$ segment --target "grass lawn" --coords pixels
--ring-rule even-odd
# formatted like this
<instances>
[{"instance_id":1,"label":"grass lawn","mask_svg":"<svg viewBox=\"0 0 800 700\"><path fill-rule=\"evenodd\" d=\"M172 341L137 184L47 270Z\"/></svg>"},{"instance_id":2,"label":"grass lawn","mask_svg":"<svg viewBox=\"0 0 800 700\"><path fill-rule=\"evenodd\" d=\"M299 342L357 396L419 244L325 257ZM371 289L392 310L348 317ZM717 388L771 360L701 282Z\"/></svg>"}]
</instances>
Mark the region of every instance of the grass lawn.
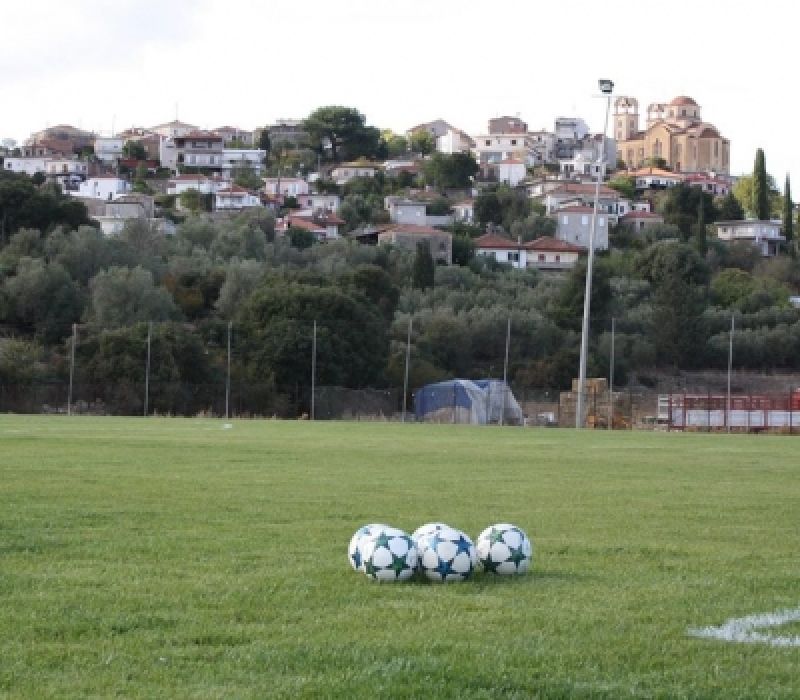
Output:
<instances>
[{"instance_id":1,"label":"grass lawn","mask_svg":"<svg viewBox=\"0 0 800 700\"><path fill-rule=\"evenodd\" d=\"M796 698L800 692L800 649L691 638L687 628L721 624L730 618L800 607L798 539L800 508L800 440L791 437L614 432L357 423L233 421L230 430L216 420L3 416L0 426L0 697L262 698L266 697L607 698L641 697ZM410 531L430 519L447 521L473 536L493 522L510 521L526 529L536 546L532 573L514 580L480 575L463 584L377 584L350 570L345 552L352 533L365 522L384 521ZM774 635L800 634L794 622Z\"/></svg>"}]
</instances>

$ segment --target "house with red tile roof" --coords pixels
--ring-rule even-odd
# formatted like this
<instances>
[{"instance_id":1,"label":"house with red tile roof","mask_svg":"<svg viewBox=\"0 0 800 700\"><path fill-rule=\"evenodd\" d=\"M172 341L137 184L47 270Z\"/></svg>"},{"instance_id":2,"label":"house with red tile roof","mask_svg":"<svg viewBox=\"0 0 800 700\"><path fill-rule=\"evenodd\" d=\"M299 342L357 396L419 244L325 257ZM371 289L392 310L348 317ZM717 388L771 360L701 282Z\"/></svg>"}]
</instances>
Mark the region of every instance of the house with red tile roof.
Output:
<instances>
[{"instance_id":1,"label":"house with red tile roof","mask_svg":"<svg viewBox=\"0 0 800 700\"><path fill-rule=\"evenodd\" d=\"M622 225L626 225L636 232L640 232L651 226L664 223L664 218L660 215L652 212L633 210L620 217L619 222Z\"/></svg>"}]
</instances>

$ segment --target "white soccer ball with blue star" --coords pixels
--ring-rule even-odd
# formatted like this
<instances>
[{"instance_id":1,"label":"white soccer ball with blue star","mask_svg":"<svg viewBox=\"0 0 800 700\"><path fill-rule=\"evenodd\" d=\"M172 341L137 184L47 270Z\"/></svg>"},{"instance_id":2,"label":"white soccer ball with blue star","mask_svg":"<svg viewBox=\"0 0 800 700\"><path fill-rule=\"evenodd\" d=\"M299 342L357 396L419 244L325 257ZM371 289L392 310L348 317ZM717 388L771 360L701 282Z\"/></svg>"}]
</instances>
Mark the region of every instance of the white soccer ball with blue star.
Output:
<instances>
[{"instance_id":1,"label":"white soccer ball with blue star","mask_svg":"<svg viewBox=\"0 0 800 700\"><path fill-rule=\"evenodd\" d=\"M476 548L481 567L485 572L507 575L521 574L527 572L532 564L533 548L531 540L522 529L512 524L500 523L488 527L481 532L476 541Z\"/></svg>"},{"instance_id":2,"label":"white soccer ball with blue star","mask_svg":"<svg viewBox=\"0 0 800 700\"><path fill-rule=\"evenodd\" d=\"M363 538L382 528L390 527L382 523L372 523L363 526L354 533L350 541L348 548L348 560L352 568L356 571L364 571L364 563L361 545Z\"/></svg>"},{"instance_id":3,"label":"white soccer ball with blue star","mask_svg":"<svg viewBox=\"0 0 800 700\"><path fill-rule=\"evenodd\" d=\"M445 528L450 528L450 526L444 523L438 522L430 522L422 525L415 530L412 534L412 539L417 543L423 536L437 532Z\"/></svg>"},{"instance_id":4,"label":"white soccer ball with blue star","mask_svg":"<svg viewBox=\"0 0 800 700\"><path fill-rule=\"evenodd\" d=\"M471 539L464 533L452 527L445 526L437 530L422 535L417 542L419 550L419 570L428 579L438 582L463 581L469 578L476 567L477 561L476 549Z\"/></svg>"},{"instance_id":5,"label":"white soccer ball with blue star","mask_svg":"<svg viewBox=\"0 0 800 700\"><path fill-rule=\"evenodd\" d=\"M407 533L399 529L391 527L383 527L363 537L361 543L364 571L369 578L380 581L392 582L409 580L415 574L418 564L418 551L415 543Z\"/></svg>"}]
</instances>

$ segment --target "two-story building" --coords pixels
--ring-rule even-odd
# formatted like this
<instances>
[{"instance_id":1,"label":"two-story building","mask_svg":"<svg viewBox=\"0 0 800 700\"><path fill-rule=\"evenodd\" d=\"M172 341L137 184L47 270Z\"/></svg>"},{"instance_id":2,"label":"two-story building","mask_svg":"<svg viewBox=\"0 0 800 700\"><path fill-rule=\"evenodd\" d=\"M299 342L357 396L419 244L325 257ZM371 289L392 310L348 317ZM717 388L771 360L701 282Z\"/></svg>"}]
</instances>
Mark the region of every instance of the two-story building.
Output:
<instances>
[{"instance_id":1,"label":"two-story building","mask_svg":"<svg viewBox=\"0 0 800 700\"><path fill-rule=\"evenodd\" d=\"M229 187L218 189L214 194L214 207L216 211L227 210L240 210L246 208L261 206L261 201L259 197L253 194L248 190L236 185L230 185Z\"/></svg>"},{"instance_id":2,"label":"two-story building","mask_svg":"<svg viewBox=\"0 0 800 700\"><path fill-rule=\"evenodd\" d=\"M418 242L427 241L430 247L430 251L434 261L440 264L450 265L452 261L452 234L431 227L406 224L391 224L384 227L377 237L378 243L389 244L416 252Z\"/></svg>"},{"instance_id":3,"label":"two-story building","mask_svg":"<svg viewBox=\"0 0 800 700\"><path fill-rule=\"evenodd\" d=\"M489 257L501 263L508 264L517 269L535 268L540 270L557 272L571 269L577 262L581 254L587 253L585 248L554 238L546 236L524 243L493 233L489 233L475 239L475 255Z\"/></svg>"},{"instance_id":4,"label":"two-story building","mask_svg":"<svg viewBox=\"0 0 800 700\"><path fill-rule=\"evenodd\" d=\"M343 185L357 177L374 177L382 168L381 164L371 162L364 160L360 160L347 163L342 163L331 170L331 177L337 185Z\"/></svg>"},{"instance_id":5,"label":"two-story building","mask_svg":"<svg viewBox=\"0 0 800 700\"><path fill-rule=\"evenodd\" d=\"M110 201L121 195L128 194L131 190L131 184L126 180L114 175L109 175L105 176L94 176L81 183L77 192L77 196Z\"/></svg>"},{"instance_id":6,"label":"two-story building","mask_svg":"<svg viewBox=\"0 0 800 700\"><path fill-rule=\"evenodd\" d=\"M748 220L719 221L714 224L718 239L730 243L741 241L750 243L756 247L762 256L769 257L777 255L781 246L785 242L785 238L781 233L781 221L773 221L746 219Z\"/></svg>"},{"instance_id":7,"label":"two-story building","mask_svg":"<svg viewBox=\"0 0 800 700\"><path fill-rule=\"evenodd\" d=\"M264 180L264 190L268 195L275 196L279 196L277 195L296 197L309 194L310 189L308 183L304 178L296 177L266 177Z\"/></svg>"},{"instance_id":8,"label":"two-story building","mask_svg":"<svg viewBox=\"0 0 800 700\"><path fill-rule=\"evenodd\" d=\"M106 164L113 165L123 158L123 148L126 141L122 138L114 136L115 137L96 137L94 143L94 154L97 159Z\"/></svg>"},{"instance_id":9,"label":"two-story building","mask_svg":"<svg viewBox=\"0 0 800 700\"><path fill-rule=\"evenodd\" d=\"M557 220L557 227L556 238L564 242L588 249L593 216L593 207L583 206L571 206L558 209L555 213ZM607 213L598 212L594 240L594 250L607 250L609 243L609 218Z\"/></svg>"},{"instance_id":10,"label":"two-story building","mask_svg":"<svg viewBox=\"0 0 800 700\"><path fill-rule=\"evenodd\" d=\"M236 169L251 169L256 175L260 175L264 167L264 163L266 158L266 151L259 149L238 149L222 148L222 175L231 177Z\"/></svg>"},{"instance_id":11,"label":"two-story building","mask_svg":"<svg viewBox=\"0 0 800 700\"><path fill-rule=\"evenodd\" d=\"M220 172L223 167L223 147L222 137L208 131L193 131L173 139L176 152L176 161L178 169L191 168L198 168Z\"/></svg>"}]
</instances>

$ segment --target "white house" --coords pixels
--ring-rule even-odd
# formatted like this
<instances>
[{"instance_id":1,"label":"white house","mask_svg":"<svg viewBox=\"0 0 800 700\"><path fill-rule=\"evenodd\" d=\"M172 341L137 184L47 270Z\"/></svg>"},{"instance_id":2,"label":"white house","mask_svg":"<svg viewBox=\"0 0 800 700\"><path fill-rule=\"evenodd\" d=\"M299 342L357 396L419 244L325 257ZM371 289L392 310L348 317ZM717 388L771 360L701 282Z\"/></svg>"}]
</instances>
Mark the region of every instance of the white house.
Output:
<instances>
[{"instance_id":1,"label":"white house","mask_svg":"<svg viewBox=\"0 0 800 700\"><path fill-rule=\"evenodd\" d=\"M338 212L340 206L341 200L340 196L336 194L313 194L309 193L305 194L296 195L299 206L304 209L309 209L312 211L321 211Z\"/></svg>"},{"instance_id":2,"label":"white house","mask_svg":"<svg viewBox=\"0 0 800 700\"><path fill-rule=\"evenodd\" d=\"M331 171L331 177L337 185L342 185L357 177L374 177L377 172L381 170L381 165L376 163L371 163L367 161L355 161L353 162L341 164Z\"/></svg>"},{"instance_id":3,"label":"white house","mask_svg":"<svg viewBox=\"0 0 800 700\"><path fill-rule=\"evenodd\" d=\"M172 121L152 127L149 131L160 135L166 138L182 137L191 132L199 129L198 126L186 123L176 119Z\"/></svg>"},{"instance_id":4,"label":"white house","mask_svg":"<svg viewBox=\"0 0 800 700\"><path fill-rule=\"evenodd\" d=\"M31 176L37 173L45 174L47 169L47 164L51 158L48 157L8 157L4 159L3 168L8 171L16 173L24 173Z\"/></svg>"},{"instance_id":5,"label":"white house","mask_svg":"<svg viewBox=\"0 0 800 700\"><path fill-rule=\"evenodd\" d=\"M248 190L236 185L232 185L226 188L220 189L215 192L215 210L237 210L252 207L256 207L261 206L261 202L258 196L254 195Z\"/></svg>"},{"instance_id":6,"label":"white house","mask_svg":"<svg viewBox=\"0 0 800 700\"><path fill-rule=\"evenodd\" d=\"M332 213L319 213L306 215L294 214L289 215L283 224L284 231L288 228L298 228L306 230L314 234L318 241L334 240L339 238L339 227L347 223Z\"/></svg>"},{"instance_id":7,"label":"white house","mask_svg":"<svg viewBox=\"0 0 800 700\"><path fill-rule=\"evenodd\" d=\"M757 247L761 255L765 257L771 257L777 255L781 246L785 241L785 237L781 233L781 222L777 221L755 220L750 219L746 220L720 221L715 224L718 239L726 242L747 241Z\"/></svg>"},{"instance_id":8,"label":"white house","mask_svg":"<svg viewBox=\"0 0 800 700\"><path fill-rule=\"evenodd\" d=\"M391 198L388 207L390 221L394 223L409 224L413 224L422 226L426 225L426 203L412 200Z\"/></svg>"},{"instance_id":9,"label":"white house","mask_svg":"<svg viewBox=\"0 0 800 700\"><path fill-rule=\"evenodd\" d=\"M570 206L558 209L555 213L557 220L557 230L556 237L560 240L584 248L588 249L594 208L586 206ZM594 243L594 250L608 250L608 214L599 212L597 218Z\"/></svg>"},{"instance_id":10,"label":"white house","mask_svg":"<svg viewBox=\"0 0 800 700\"><path fill-rule=\"evenodd\" d=\"M648 167L626 173L635 179L635 188L640 191L650 189L663 190L681 183L685 179L682 175L658 168Z\"/></svg>"},{"instance_id":11,"label":"white house","mask_svg":"<svg viewBox=\"0 0 800 700\"><path fill-rule=\"evenodd\" d=\"M257 176L261 174L266 156L266 151L261 149L237 149L223 148L222 153L222 171L223 175L231 176L234 169L241 168L251 168Z\"/></svg>"},{"instance_id":12,"label":"white house","mask_svg":"<svg viewBox=\"0 0 800 700\"><path fill-rule=\"evenodd\" d=\"M202 175L179 175L172 178L168 181L167 188L167 194L174 195L179 195L189 190L196 190L202 194L211 194L231 186L231 180L217 176L210 177Z\"/></svg>"},{"instance_id":13,"label":"white house","mask_svg":"<svg viewBox=\"0 0 800 700\"><path fill-rule=\"evenodd\" d=\"M520 159L508 159L502 160L494 164L494 168L499 182L508 184L513 188L520 183L526 176L527 172L525 163Z\"/></svg>"},{"instance_id":14,"label":"white house","mask_svg":"<svg viewBox=\"0 0 800 700\"><path fill-rule=\"evenodd\" d=\"M490 257L499 262L509 264L516 269L534 268L542 270L558 271L571 269L587 249L570 243L546 236L524 243L520 241L515 241L500 235L489 233L475 239L475 255Z\"/></svg>"},{"instance_id":15,"label":"white house","mask_svg":"<svg viewBox=\"0 0 800 700\"><path fill-rule=\"evenodd\" d=\"M551 214L565 205L577 203L593 206L596 188L596 183L560 183L558 187L547 192L544 196L544 201L547 214ZM617 212L617 204L621 194L615 190L601 184L599 190L599 209L612 214Z\"/></svg>"},{"instance_id":16,"label":"white house","mask_svg":"<svg viewBox=\"0 0 800 700\"><path fill-rule=\"evenodd\" d=\"M131 191L131 184L126 180L116 176L111 175L109 176L97 176L89 178L84 182L80 184L78 191L77 196L111 201L119 195L123 195Z\"/></svg>"},{"instance_id":17,"label":"white house","mask_svg":"<svg viewBox=\"0 0 800 700\"><path fill-rule=\"evenodd\" d=\"M478 163L482 165L491 164L510 159L519 160L526 165L532 166L543 162L543 151L540 144L531 136L526 133L494 133L475 136L474 141L475 145L472 150Z\"/></svg>"},{"instance_id":18,"label":"white house","mask_svg":"<svg viewBox=\"0 0 800 700\"><path fill-rule=\"evenodd\" d=\"M574 267L581 255L586 253L586 248L547 236L544 236L526 244L527 258L527 266L545 271L556 271L567 270Z\"/></svg>"},{"instance_id":19,"label":"white house","mask_svg":"<svg viewBox=\"0 0 800 700\"><path fill-rule=\"evenodd\" d=\"M280 195L296 197L309 194L309 184L305 179L298 177L268 177L264 179L264 189L266 193L272 196L276 196Z\"/></svg>"},{"instance_id":20,"label":"white house","mask_svg":"<svg viewBox=\"0 0 800 700\"><path fill-rule=\"evenodd\" d=\"M447 154L461 153L464 152L469 153L471 149L475 146L474 140L465 132L459 129L449 127L444 133L436 138L436 147L437 151Z\"/></svg>"},{"instance_id":21,"label":"white house","mask_svg":"<svg viewBox=\"0 0 800 700\"><path fill-rule=\"evenodd\" d=\"M521 241L515 241L504 236L493 233L487 233L474 240L476 256L490 257L498 262L508 264L517 269L524 269L527 265L527 250Z\"/></svg>"},{"instance_id":22,"label":"white house","mask_svg":"<svg viewBox=\"0 0 800 700\"><path fill-rule=\"evenodd\" d=\"M713 174L698 173L684 174L684 181L687 185L699 187L704 191L716 196L727 196L731 190L731 183L730 179Z\"/></svg>"},{"instance_id":23,"label":"white house","mask_svg":"<svg viewBox=\"0 0 800 700\"><path fill-rule=\"evenodd\" d=\"M109 164L114 163L123 157L124 139L119 137L96 137L94 143L94 153L96 158L102 162Z\"/></svg>"},{"instance_id":24,"label":"white house","mask_svg":"<svg viewBox=\"0 0 800 700\"><path fill-rule=\"evenodd\" d=\"M474 221L474 199L465 199L454 204L452 208L454 220L463 223L472 224Z\"/></svg>"}]
</instances>

